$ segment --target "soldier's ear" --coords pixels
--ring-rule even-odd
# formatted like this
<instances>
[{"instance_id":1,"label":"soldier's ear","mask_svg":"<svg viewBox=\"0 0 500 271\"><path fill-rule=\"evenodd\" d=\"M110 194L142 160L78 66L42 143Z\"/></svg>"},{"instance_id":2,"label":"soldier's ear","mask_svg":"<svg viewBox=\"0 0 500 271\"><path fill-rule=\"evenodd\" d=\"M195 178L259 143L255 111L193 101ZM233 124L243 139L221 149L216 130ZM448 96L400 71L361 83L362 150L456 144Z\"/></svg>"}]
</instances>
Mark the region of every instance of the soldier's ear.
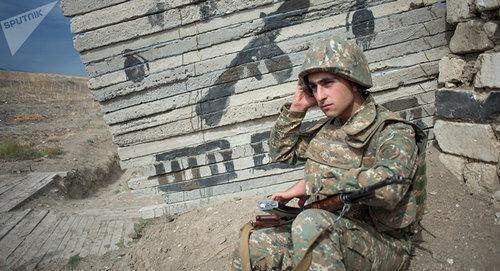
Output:
<instances>
[{"instance_id":1,"label":"soldier's ear","mask_svg":"<svg viewBox=\"0 0 500 271\"><path fill-rule=\"evenodd\" d=\"M353 92L360 93L358 92L358 88L357 84L354 83L350 81L349 82L352 88Z\"/></svg>"}]
</instances>

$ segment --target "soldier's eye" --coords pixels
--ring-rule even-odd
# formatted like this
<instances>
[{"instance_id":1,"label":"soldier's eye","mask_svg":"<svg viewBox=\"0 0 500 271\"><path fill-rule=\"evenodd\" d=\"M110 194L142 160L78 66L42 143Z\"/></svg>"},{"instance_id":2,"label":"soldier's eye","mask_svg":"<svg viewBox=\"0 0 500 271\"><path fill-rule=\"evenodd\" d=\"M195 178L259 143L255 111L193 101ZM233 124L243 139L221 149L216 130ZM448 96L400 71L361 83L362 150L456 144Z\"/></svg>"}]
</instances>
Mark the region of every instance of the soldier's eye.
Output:
<instances>
[{"instance_id":1,"label":"soldier's eye","mask_svg":"<svg viewBox=\"0 0 500 271\"><path fill-rule=\"evenodd\" d=\"M335 82L335 80L329 80L327 81L323 84L327 87L328 87L332 86Z\"/></svg>"}]
</instances>

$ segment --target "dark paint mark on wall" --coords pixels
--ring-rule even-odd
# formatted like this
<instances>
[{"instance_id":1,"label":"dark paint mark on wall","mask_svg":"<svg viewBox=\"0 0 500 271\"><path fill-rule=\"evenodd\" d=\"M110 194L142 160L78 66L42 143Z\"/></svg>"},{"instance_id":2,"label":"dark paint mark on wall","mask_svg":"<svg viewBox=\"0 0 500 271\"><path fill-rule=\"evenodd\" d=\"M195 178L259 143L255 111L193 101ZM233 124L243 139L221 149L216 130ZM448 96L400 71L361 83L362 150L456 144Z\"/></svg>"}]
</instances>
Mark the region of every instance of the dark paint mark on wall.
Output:
<instances>
[{"instance_id":1,"label":"dark paint mark on wall","mask_svg":"<svg viewBox=\"0 0 500 271\"><path fill-rule=\"evenodd\" d=\"M205 21L214 16L218 14L217 4L216 1L208 0L210 1L206 1L201 4L200 11L201 21Z\"/></svg>"},{"instance_id":2,"label":"dark paint mark on wall","mask_svg":"<svg viewBox=\"0 0 500 271\"><path fill-rule=\"evenodd\" d=\"M264 25L259 32L260 34L249 42L231 62L228 69L218 77L214 85L196 106L196 113L209 126L214 126L219 123L224 113L222 110L227 106L228 98L234 93L236 81L246 74L259 80L263 78L258 66L259 62L263 60L268 70L276 69L275 65L282 67L291 67L292 65L288 56L285 56L278 61L282 62L277 65L272 57L285 54L276 44L275 40L279 32L280 28L301 22L303 19L303 13L310 5L309 0L295 0L293 1L286 1L279 7L277 11L266 15L262 12L261 16L264 20ZM282 82L291 76L291 69L286 73L272 74L278 82ZM296 11L295 15L294 13L284 15L284 13ZM233 80L229 83L225 83L231 80ZM242 65L246 63L250 64Z\"/></svg>"},{"instance_id":3,"label":"dark paint mark on wall","mask_svg":"<svg viewBox=\"0 0 500 271\"><path fill-rule=\"evenodd\" d=\"M293 168L297 166L292 166L288 164L282 163L263 163L264 159L267 155L264 150L263 144L266 143L270 136L270 131L269 131L259 133L251 135L251 146L254 152L253 158L255 170L266 170L264 171L275 169L282 169Z\"/></svg>"},{"instance_id":4,"label":"dark paint mark on wall","mask_svg":"<svg viewBox=\"0 0 500 271\"><path fill-rule=\"evenodd\" d=\"M222 140L211 141L197 146L178 149L173 150L166 152L158 154L155 157L156 161L166 161L173 160L179 157L185 157L198 155L203 154L209 151L214 150L218 150L216 149L223 150L230 149L230 144L227 140L221 139Z\"/></svg>"},{"instance_id":5,"label":"dark paint mark on wall","mask_svg":"<svg viewBox=\"0 0 500 271\"><path fill-rule=\"evenodd\" d=\"M477 122L482 123L488 123L492 121L500 122L500 91L493 91L487 94L486 98L480 99L472 93L468 92L463 92L452 90L445 90L436 91L436 99L435 103L436 107L436 116L440 118L453 119L457 119Z\"/></svg>"},{"instance_id":6,"label":"dark paint mark on wall","mask_svg":"<svg viewBox=\"0 0 500 271\"><path fill-rule=\"evenodd\" d=\"M270 136L270 132L268 131L251 135L251 146L254 152L253 160L255 166L263 165L263 160L265 157L265 155L261 155L264 153L263 141L268 140Z\"/></svg>"},{"instance_id":7,"label":"dark paint mark on wall","mask_svg":"<svg viewBox=\"0 0 500 271\"><path fill-rule=\"evenodd\" d=\"M383 106L392 111L399 111L419 106L419 105L418 101L416 97L409 97L407 98L399 99L387 102L382 104Z\"/></svg>"},{"instance_id":8,"label":"dark paint mark on wall","mask_svg":"<svg viewBox=\"0 0 500 271\"><path fill-rule=\"evenodd\" d=\"M215 150L219 150L224 162L224 168L226 173L231 173L228 175L232 180L238 176L234 172L234 165L232 159L232 151L229 141L221 139L196 146L177 149L156 155L155 158L156 162L170 161L172 172L174 172L174 181L179 182L186 181L185 177L183 177L181 171L182 169L177 159L184 157L188 157L188 165L186 169L190 169L194 179L199 179L201 176L198 163L195 156ZM220 174L215 153L213 152L207 154L208 164L212 175L218 175ZM156 175L170 173L165 171L164 167L156 166Z\"/></svg>"},{"instance_id":9,"label":"dark paint mark on wall","mask_svg":"<svg viewBox=\"0 0 500 271\"><path fill-rule=\"evenodd\" d=\"M365 50L369 49L372 41L375 37L374 29L375 29L374 17L372 11L367 8L366 0L356 0L356 4L349 11L355 10L352 20L350 24L347 21L351 12L347 12L346 23L346 28L348 32L351 25L352 27L352 31L355 37L357 44Z\"/></svg>"},{"instance_id":10,"label":"dark paint mark on wall","mask_svg":"<svg viewBox=\"0 0 500 271\"><path fill-rule=\"evenodd\" d=\"M124 64L124 68L127 78L135 83L142 81L146 76L146 74L149 70L149 65L145 59L131 50L127 49L123 51L125 58Z\"/></svg>"},{"instance_id":11,"label":"dark paint mark on wall","mask_svg":"<svg viewBox=\"0 0 500 271\"><path fill-rule=\"evenodd\" d=\"M164 12L161 12L159 13L152 14L147 17L149 22L152 27L158 26L163 27L165 22ZM148 13L152 13L165 10L166 6L164 2L157 2L156 4L156 8L153 8L148 11Z\"/></svg>"}]
</instances>

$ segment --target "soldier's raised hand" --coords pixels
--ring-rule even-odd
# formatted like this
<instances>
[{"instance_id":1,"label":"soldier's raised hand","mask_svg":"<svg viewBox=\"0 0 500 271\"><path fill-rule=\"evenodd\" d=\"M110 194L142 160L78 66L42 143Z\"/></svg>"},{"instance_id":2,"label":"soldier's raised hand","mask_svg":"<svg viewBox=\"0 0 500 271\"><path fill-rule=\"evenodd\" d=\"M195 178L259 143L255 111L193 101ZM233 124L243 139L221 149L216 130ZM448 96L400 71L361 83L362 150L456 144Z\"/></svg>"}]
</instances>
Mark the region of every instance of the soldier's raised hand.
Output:
<instances>
[{"instance_id":1,"label":"soldier's raised hand","mask_svg":"<svg viewBox=\"0 0 500 271\"><path fill-rule=\"evenodd\" d=\"M303 88L299 82L298 81L296 85L295 92L290 109L291 111L300 112L304 112L308 110L309 108L317 105L316 99L312 96L307 95L304 91Z\"/></svg>"}]
</instances>

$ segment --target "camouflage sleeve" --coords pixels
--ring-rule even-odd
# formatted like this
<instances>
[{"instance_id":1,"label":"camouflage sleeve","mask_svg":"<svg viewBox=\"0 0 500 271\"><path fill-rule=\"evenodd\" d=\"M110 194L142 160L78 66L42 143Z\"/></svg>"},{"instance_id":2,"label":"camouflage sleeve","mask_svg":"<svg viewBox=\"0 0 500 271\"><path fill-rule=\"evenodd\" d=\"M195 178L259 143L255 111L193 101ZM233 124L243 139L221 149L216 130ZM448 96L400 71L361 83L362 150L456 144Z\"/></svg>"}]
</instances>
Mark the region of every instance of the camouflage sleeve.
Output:
<instances>
[{"instance_id":1,"label":"camouflage sleeve","mask_svg":"<svg viewBox=\"0 0 500 271\"><path fill-rule=\"evenodd\" d=\"M304 161L305 159L304 155L309 142L308 138L300 134L299 129L302 121L306 113L304 112L299 112L289 111L290 103L286 103L281 109L280 114L274 126L271 130L269 144L270 151L269 152L272 162L285 162L293 165L300 161Z\"/></svg>"},{"instance_id":2,"label":"camouflage sleeve","mask_svg":"<svg viewBox=\"0 0 500 271\"><path fill-rule=\"evenodd\" d=\"M354 168L349 170L338 179L322 179L322 194L335 194L341 191L350 191L376 183L396 174L408 178L412 177L416 168L417 156L418 149L415 140L415 132L411 126L403 123L394 123L386 126L381 132L378 139L378 148L376 154L376 161L373 167L369 168ZM370 206L376 206L391 210L395 208L396 206L404 196L410 185L406 184L404 185L391 185L376 190L374 195L364 200L363 203Z\"/></svg>"}]
</instances>

